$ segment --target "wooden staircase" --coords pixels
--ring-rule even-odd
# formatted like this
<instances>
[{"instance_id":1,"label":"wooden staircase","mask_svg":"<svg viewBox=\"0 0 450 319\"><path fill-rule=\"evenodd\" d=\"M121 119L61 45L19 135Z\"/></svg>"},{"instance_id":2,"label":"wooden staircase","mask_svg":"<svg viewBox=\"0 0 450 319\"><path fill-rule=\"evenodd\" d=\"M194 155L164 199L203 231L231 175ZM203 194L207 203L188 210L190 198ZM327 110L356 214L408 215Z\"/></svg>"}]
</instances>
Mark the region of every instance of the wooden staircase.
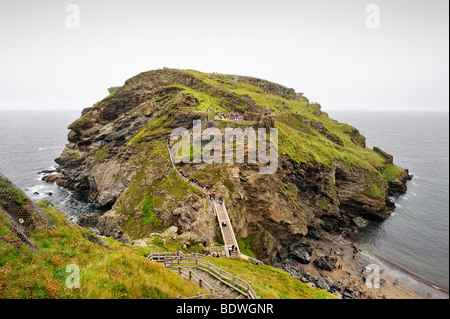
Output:
<instances>
[{"instance_id":1,"label":"wooden staircase","mask_svg":"<svg viewBox=\"0 0 450 319\"><path fill-rule=\"evenodd\" d=\"M189 280L208 292L208 295L200 295L193 297L187 299L201 299L205 298L218 299L259 299L252 287L251 283L243 280L235 275L220 268L214 265L210 262L204 259L205 255L199 254L188 254L178 255L174 252L153 252L146 258L162 264L167 268L176 271L180 276Z\"/></svg>"},{"instance_id":2,"label":"wooden staircase","mask_svg":"<svg viewBox=\"0 0 450 319\"><path fill-rule=\"evenodd\" d=\"M224 243L225 251L227 257L235 256L239 257L241 255L237 241L227 212L226 207L224 202L221 203L217 200L213 200L214 207L216 214L217 219L220 227Z\"/></svg>"}]
</instances>

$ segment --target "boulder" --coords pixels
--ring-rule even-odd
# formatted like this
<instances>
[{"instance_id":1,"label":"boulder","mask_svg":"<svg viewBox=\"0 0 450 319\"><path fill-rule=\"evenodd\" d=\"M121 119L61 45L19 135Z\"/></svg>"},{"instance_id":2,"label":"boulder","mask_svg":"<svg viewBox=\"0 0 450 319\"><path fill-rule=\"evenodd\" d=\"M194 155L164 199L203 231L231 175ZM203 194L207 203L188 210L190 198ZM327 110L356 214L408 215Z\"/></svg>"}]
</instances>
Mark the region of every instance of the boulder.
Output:
<instances>
[{"instance_id":1,"label":"boulder","mask_svg":"<svg viewBox=\"0 0 450 319\"><path fill-rule=\"evenodd\" d=\"M161 238L166 239L176 240L178 235L178 229L176 226L172 226L168 228L160 235Z\"/></svg>"},{"instance_id":2,"label":"boulder","mask_svg":"<svg viewBox=\"0 0 450 319\"><path fill-rule=\"evenodd\" d=\"M314 260L313 265L314 263L315 267L321 270L331 271L335 269L336 269L337 258L332 256L321 256Z\"/></svg>"},{"instance_id":3,"label":"boulder","mask_svg":"<svg viewBox=\"0 0 450 319\"><path fill-rule=\"evenodd\" d=\"M304 247L300 247L302 248L297 248L292 251L291 250L290 257L292 258L303 264L309 264L311 259L311 257L306 248Z\"/></svg>"},{"instance_id":4,"label":"boulder","mask_svg":"<svg viewBox=\"0 0 450 319\"><path fill-rule=\"evenodd\" d=\"M307 285L308 285L312 288L316 288L316 285L314 283L310 282L308 282Z\"/></svg>"},{"instance_id":5,"label":"boulder","mask_svg":"<svg viewBox=\"0 0 450 319\"><path fill-rule=\"evenodd\" d=\"M346 292L345 291L342 295L343 299L354 299L354 297L350 294Z\"/></svg>"},{"instance_id":6,"label":"boulder","mask_svg":"<svg viewBox=\"0 0 450 319\"><path fill-rule=\"evenodd\" d=\"M338 293L340 292L335 292L332 294L338 298L338 299L342 299L342 294Z\"/></svg>"},{"instance_id":7,"label":"boulder","mask_svg":"<svg viewBox=\"0 0 450 319\"><path fill-rule=\"evenodd\" d=\"M316 283L317 287L327 291L330 291L330 287L327 283L327 281L323 278L319 278Z\"/></svg>"},{"instance_id":8,"label":"boulder","mask_svg":"<svg viewBox=\"0 0 450 319\"><path fill-rule=\"evenodd\" d=\"M131 243L132 245L142 247L148 247L149 239L139 239L137 240L133 240Z\"/></svg>"},{"instance_id":9,"label":"boulder","mask_svg":"<svg viewBox=\"0 0 450 319\"><path fill-rule=\"evenodd\" d=\"M359 216L357 217L356 217L352 219L356 226L360 228L363 228L367 226L368 224L367 220L363 219L363 218Z\"/></svg>"},{"instance_id":10,"label":"boulder","mask_svg":"<svg viewBox=\"0 0 450 319\"><path fill-rule=\"evenodd\" d=\"M201 245L206 246L206 242L205 238L202 237L195 234L191 232L185 232L177 237L177 242L184 245L188 248L195 245Z\"/></svg>"},{"instance_id":11,"label":"boulder","mask_svg":"<svg viewBox=\"0 0 450 319\"><path fill-rule=\"evenodd\" d=\"M353 288L349 286L345 286L345 291L349 293L353 293L354 292Z\"/></svg>"},{"instance_id":12,"label":"boulder","mask_svg":"<svg viewBox=\"0 0 450 319\"><path fill-rule=\"evenodd\" d=\"M332 288L336 286L332 279L331 278L327 276L328 277L325 277L323 278L328 285L329 286Z\"/></svg>"}]
</instances>

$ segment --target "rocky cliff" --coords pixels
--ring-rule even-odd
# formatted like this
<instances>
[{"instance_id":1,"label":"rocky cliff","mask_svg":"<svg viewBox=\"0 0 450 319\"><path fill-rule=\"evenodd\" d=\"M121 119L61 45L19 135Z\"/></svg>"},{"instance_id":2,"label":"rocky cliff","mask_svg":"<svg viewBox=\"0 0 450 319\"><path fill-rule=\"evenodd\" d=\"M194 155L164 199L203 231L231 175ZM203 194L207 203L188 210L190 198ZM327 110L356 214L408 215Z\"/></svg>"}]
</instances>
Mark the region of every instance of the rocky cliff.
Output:
<instances>
[{"instance_id":1,"label":"rocky cliff","mask_svg":"<svg viewBox=\"0 0 450 319\"><path fill-rule=\"evenodd\" d=\"M179 235L198 237L207 246L220 237L214 212L205 195L180 179L172 167L167 146L167 139L174 128L182 127L191 130L194 120L200 120L203 128L250 127L277 128L279 133L278 148L278 168L275 174L264 175L259 172L260 164L178 164L177 168L190 177L210 186L212 192L224 198L237 236L258 258L268 261L282 258L297 247L308 237L319 237L325 232L335 232L353 236L365 223L365 219L385 220L395 206L388 197L406 191L406 182L410 177L406 171L392 164L390 155L378 148L371 150L366 147L365 138L354 127L331 120L318 104L310 104L306 97L292 89L264 80L251 77L202 73L195 70L164 69L138 74L92 107L84 109L80 118L69 126L68 144L58 160L57 175L46 176L45 180L82 192L110 210L104 214L97 214L83 218L81 222L102 234L126 241L145 238L175 225ZM241 121L225 120L219 114L232 114L243 116Z\"/></svg>"}]
</instances>

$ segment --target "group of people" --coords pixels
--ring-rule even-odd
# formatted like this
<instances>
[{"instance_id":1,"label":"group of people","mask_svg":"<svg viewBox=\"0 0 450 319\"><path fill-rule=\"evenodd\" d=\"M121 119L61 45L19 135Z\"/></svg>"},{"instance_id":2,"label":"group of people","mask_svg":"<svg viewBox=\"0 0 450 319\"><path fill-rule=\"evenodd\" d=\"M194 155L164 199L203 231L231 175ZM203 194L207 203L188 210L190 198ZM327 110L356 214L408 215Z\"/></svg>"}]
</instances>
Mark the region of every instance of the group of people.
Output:
<instances>
[{"instance_id":1,"label":"group of people","mask_svg":"<svg viewBox=\"0 0 450 319\"><path fill-rule=\"evenodd\" d=\"M191 184L193 184L201 188L206 191L209 191L210 187L208 184L203 184L205 183L200 182L195 178L188 178L188 177L181 169L180 172L181 176L185 179Z\"/></svg>"},{"instance_id":2,"label":"group of people","mask_svg":"<svg viewBox=\"0 0 450 319\"><path fill-rule=\"evenodd\" d=\"M206 191L209 191L210 187L208 184L203 184L205 183L200 182L195 178L191 178L187 180L189 181L188 182L192 184L196 185ZM182 172L183 177L187 178Z\"/></svg>"},{"instance_id":3,"label":"group of people","mask_svg":"<svg viewBox=\"0 0 450 319\"><path fill-rule=\"evenodd\" d=\"M208 193L209 199L211 201L212 201L216 200L216 196L215 193L211 193L210 190L210 185L200 182L195 178L188 178L186 174L182 171L180 169L180 174L191 184L195 185L201 188ZM219 204L221 205L223 204L223 200L221 196L219 199Z\"/></svg>"},{"instance_id":4,"label":"group of people","mask_svg":"<svg viewBox=\"0 0 450 319\"><path fill-rule=\"evenodd\" d=\"M238 252L237 251L237 247L233 244L230 248L229 246L229 255L231 256L234 251Z\"/></svg>"},{"instance_id":5,"label":"group of people","mask_svg":"<svg viewBox=\"0 0 450 319\"><path fill-rule=\"evenodd\" d=\"M213 115L218 115L221 120L230 119L228 120L241 121L243 120L243 114L237 113L224 113L220 112L217 108L215 111L211 109L207 109L206 112L209 112L215 114Z\"/></svg>"},{"instance_id":6,"label":"group of people","mask_svg":"<svg viewBox=\"0 0 450 319\"><path fill-rule=\"evenodd\" d=\"M183 252L179 250L176 251L176 256L182 256L183 254Z\"/></svg>"},{"instance_id":7,"label":"group of people","mask_svg":"<svg viewBox=\"0 0 450 319\"><path fill-rule=\"evenodd\" d=\"M241 121L243 120L243 116L241 114L235 113L227 113L225 114L219 114L220 119L224 120L227 119L235 121Z\"/></svg>"}]
</instances>

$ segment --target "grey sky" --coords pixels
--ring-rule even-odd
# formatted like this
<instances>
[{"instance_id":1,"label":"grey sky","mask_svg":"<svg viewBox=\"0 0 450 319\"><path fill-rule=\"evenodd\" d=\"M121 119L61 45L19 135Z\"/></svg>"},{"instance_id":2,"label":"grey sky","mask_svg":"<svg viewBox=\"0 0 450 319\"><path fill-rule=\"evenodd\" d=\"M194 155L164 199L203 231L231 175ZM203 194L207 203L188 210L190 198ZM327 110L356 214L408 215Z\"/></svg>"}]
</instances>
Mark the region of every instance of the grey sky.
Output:
<instances>
[{"instance_id":1,"label":"grey sky","mask_svg":"<svg viewBox=\"0 0 450 319\"><path fill-rule=\"evenodd\" d=\"M320 102L324 110L342 109L449 110L449 33L448 0L377 0L233 1L129 1L42 0L24 1L2 0L0 4L0 109L47 109L82 108L90 106L107 95L107 87L123 84L126 79L144 71L165 67L255 76L285 85L305 94L312 101ZM80 10L80 29L69 29L66 25L66 6L72 3L78 5ZM380 29L371 29L366 26L366 6L372 3L380 7Z\"/></svg>"}]
</instances>

